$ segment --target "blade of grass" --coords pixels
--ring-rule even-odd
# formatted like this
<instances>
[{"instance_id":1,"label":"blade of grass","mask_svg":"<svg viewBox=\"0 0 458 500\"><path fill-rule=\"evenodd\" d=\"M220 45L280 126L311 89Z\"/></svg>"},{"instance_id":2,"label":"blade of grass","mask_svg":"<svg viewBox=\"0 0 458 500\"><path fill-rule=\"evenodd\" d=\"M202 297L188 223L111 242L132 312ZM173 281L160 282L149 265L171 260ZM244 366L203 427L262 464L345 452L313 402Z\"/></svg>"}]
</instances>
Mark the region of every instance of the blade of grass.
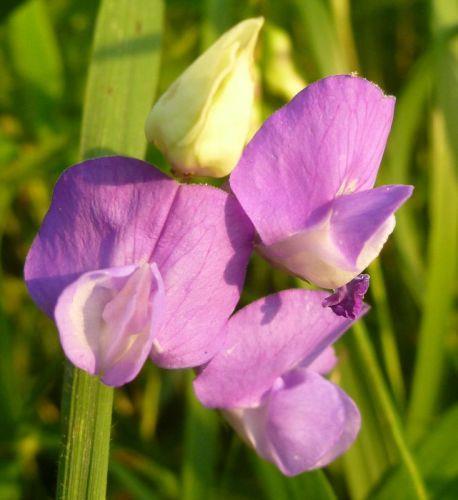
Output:
<instances>
[{"instance_id":1,"label":"blade of grass","mask_svg":"<svg viewBox=\"0 0 458 500\"><path fill-rule=\"evenodd\" d=\"M431 426L431 432L426 435L415 451L415 456L419 467L432 494L433 498L442 499L448 498L453 499L456 489L458 474L458 434L456 430L458 426L458 407L456 404ZM409 500L414 497L414 492L407 485L407 472L404 467L400 466L391 471L377 489L369 497L374 500L389 500L395 498L399 500Z\"/></svg>"},{"instance_id":2,"label":"blade of grass","mask_svg":"<svg viewBox=\"0 0 458 500\"><path fill-rule=\"evenodd\" d=\"M121 0L115 3L105 0L100 7L94 40L94 47L86 92L81 137L81 158L86 158L105 152L143 157L146 149L146 143L143 132L143 123L154 96L157 79L159 56L159 44L162 22L162 2L158 0ZM105 386L96 378L68 365L65 375L62 412L64 421L64 439L59 463L58 498L66 499L83 498L97 499L105 498L109 450L113 389Z\"/></svg>"},{"instance_id":3,"label":"blade of grass","mask_svg":"<svg viewBox=\"0 0 458 500\"><path fill-rule=\"evenodd\" d=\"M369 397L371 398L381 420L380 432L383 439L389 439L389 445L396 453L398 460L408 469L409 480L419 500L429 498L421 475L406 442L406 438L387 388L374 351L370 341L363 320L354 325L352 333L345 338L345 342L350 354L351 359L354 355L359 360L361 371L360 376L365 378L370 392Z\"/></svg>"},{"instance_id":4,"label":"blade of grass","mask_svg":"<svg viewBox=\"0 0 458 500\"><path fill-rule=\"evenodd\" d=\"M26 117L25 124L28 129L32 127L36 130L45 123L49 122L57 103L62 99L64 86L63 67L59 47L44 0L32 0L20 6L11 16L8 23L8 39L12 63L19 85L16 89L19 93L17 104L22 109L22 115Z\"/></svg>"},{"instance_id":5,"label":"blade of grass","mask_svg":"<svg viewBox=\"0 0 458 500\"><path fill-rule=\"evenodd\" d=\"M320 76L325 76L337 73L346 73L352 70L338 42L337 37L336 30L330 10L326 2L319 0L309 0L305 2L302 0L292 0L301 19L301 24L306 31L308 44L310 48L311 54L316 64Z\"/></svg>"},{"instance_id":6,"label":"blade of grass","mask_svg":"<svg viewBox=\"0 0 458 500\"><path fill-rule=\"evenodd\" d=\"M193 374L188 371L186 381L186 410L185 437L182 470L182 489L180 498L184 500L199 500L205 498L211 498L216 487L215 475L216 471L218 436L219 423L217 413L202 406L195 397L192 386Z\"/></svg>"},{"instance_id":7,"label":"blade of grass","mask_svg":"<svg viewBox=\"0 0 458 500\"><path fill-rule=\"evenodd\" d=\"M250 459L263 489L266 498L272 500L301 500L304 498L312 498L315 500L334 500L337 498L332 489L323 472L318 470L304 473L298 476L292 477L286 477L273 465L256 456L250 449Z\"/></svg>"},{"instance_id":8,"label":"blade of grass","mask_svg":"<svg viewBox=\"0 0 458 500\"><path fill-rule=\"evenodd\" d=\"M420 327L419 340L408 418L409 435L413 442L418 439L429 426L434 415L438 401L444 372L444 339L451 326L451 313L455 283L456 235L456 181L454 177L452 153L448 144L443 113L438 108L433 112L432 123L432 147L430 191L430 226L428 256L428 266L423 313Z\"/></svg>"},{"instance_id":9,"label":"blade of grass","mask_svg":"<svg viewBox=\"0 0 458 500\"><path fill-rule=\"evenodd\" d=\"M371 283L370 290L376 304L375 311L377 315L380 331L380 340L385 368L395 400L400 408L403 408L405 401L405 388L398 349L389 306L382 269L378 259L371 264L369 270L371 277Z\"/></svg>"}]
</instances>

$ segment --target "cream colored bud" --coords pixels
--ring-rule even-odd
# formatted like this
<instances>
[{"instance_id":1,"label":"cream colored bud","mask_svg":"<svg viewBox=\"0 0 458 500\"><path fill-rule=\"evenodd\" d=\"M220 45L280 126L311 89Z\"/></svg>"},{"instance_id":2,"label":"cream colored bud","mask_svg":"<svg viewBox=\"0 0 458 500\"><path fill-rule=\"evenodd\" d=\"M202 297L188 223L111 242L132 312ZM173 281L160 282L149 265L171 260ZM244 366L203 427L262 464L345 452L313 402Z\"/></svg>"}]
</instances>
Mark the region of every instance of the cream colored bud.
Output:
<instances>
[{"instance_id":1,"label":"cream colored bud","mask_svg":"<svg viewBox=\"0 0 458 500\"><path fill-rule=\"evenodd\" d=\"M148 141L155 143L172 165L175 172L201 176L224 177L232 171L240 157L248 136L254 95L253 62L253 54L259 32L263 22L262 17L243 21L225 33L190 66L185 71L158 100L152 109L146 121L145 130Z\"/></svg>"}]
</instances>

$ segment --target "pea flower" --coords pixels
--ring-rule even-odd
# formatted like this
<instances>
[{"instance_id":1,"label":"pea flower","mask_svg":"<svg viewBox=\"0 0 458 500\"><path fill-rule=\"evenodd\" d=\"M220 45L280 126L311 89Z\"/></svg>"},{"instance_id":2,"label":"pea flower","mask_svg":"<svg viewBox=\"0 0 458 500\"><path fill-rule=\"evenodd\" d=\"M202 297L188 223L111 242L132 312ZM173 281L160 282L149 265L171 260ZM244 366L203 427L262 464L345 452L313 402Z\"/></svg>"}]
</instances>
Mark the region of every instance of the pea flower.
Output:
<instances>
[{"instance_id":1,"label":"pea flower","mask_svg":"<svg viewBox=\"0 0 458 500\"><path fill-rule=\"evenodd\" d=\"M322 376L333 368L336 361L332 345L353 322L349 319L338 316L321 305L325 292L295 289L283 291L252 303L235 314L227 323L224 347L202 370L194 382L195 393L202 404L210 408L219 408L243 439L254 448L260 456L276 465L286 475L292 476L327 464L346 451L356 437L360 427L360 414L353 401L337 386Z\"/></svg>"},{"instance_id":2,"label":"pea flower","mask_svg":"<svg viewBox=\"0 0 458 500\"><path fill-rule=\"evenodd\" d=\"M254 225L259 237L257 248L267 259L289 272L324 288L337 289L349 283L376 258L395 226L394 213L410 196L414 187L403 185L373 187L391 125L395 102L393 97L385 96L377 86L362 78L348 75L340 75L326 78L310 85L268 119L246 147L240 160L230 177L230 187ZM358 284L337 292L328 303L337 313L354 317L361 306L361 291L369 285L367 275ZM345 296L354 292L358 292L349 299Z\"/></svg>"},{"instance_id":3,"label":"pea flower","mask_svg":"<svg viewBox=\"0 0 458 500\"><path fill-rule=\"evenodd\" d=\"M196 366L208 361L219 349L223 338L218 334L237 303L243 283L246 265L252 249L252 227L233 196L210 186L180 185L145 162L125 157L106 157L83 162L67 170L57 182L50 208L28 254L25 266L25 279L32 298L43 311L55 319L64 353L74 365L91 374L100 376L105 384L117 387L135 378L148 356L161 367L176 368Z\"/></svg>"},{"instance_id":4,"label":"pea flower","mask_svg":"<svg viewBox=\"0 0 458 500\"><path fill-rule=\"evenodd\" d=\"M192 64L169 88L154 105L146 121L145 130L148 141L156 144L172 165L175 172L188 175L223 177L229 174L239 159L248 136L254 93L254 81L252 73L253 54L259 31L263 23L262 17L243 21L225 33Z\"/></svg>"}]
</instances>

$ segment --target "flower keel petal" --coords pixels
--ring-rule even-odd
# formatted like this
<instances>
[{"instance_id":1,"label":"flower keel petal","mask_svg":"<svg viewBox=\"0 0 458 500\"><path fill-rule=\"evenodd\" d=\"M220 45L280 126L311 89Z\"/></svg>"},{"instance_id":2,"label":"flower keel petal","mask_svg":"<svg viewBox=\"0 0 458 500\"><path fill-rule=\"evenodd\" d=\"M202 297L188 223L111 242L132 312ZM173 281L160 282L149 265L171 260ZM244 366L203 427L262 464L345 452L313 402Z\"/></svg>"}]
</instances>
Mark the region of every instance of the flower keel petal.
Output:
<instances>
[{"instance_id":1,"label":"flower keel petal","mask_svg":"<svg viewBox=\"0 0 458 500\"><path fill-rule=\"evenodd\" d=\"M58 300L55 311L55 318L64 352L73 364L93 375L99 375L106 385L119 386L128 382L136 376L147 358L155 335L160 325L164 308L164 286L156 264L146 264L132 265L89 272L84 274L77 280L65 288Z\"/></svg>"}]
</instances>

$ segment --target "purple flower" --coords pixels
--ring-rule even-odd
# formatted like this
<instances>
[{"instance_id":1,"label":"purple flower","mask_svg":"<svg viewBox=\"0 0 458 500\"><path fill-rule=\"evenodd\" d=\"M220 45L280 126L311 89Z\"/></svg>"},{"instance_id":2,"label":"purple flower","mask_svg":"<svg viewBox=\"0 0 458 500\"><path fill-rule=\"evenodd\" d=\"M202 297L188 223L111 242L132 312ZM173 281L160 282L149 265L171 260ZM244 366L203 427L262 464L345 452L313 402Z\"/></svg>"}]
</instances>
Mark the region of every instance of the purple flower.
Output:
<instances>
[{"instance_id":1,"label":"purple flower","mask_svg":"<svg viewBox=\"0 0 458 500\"><path fill-rule=\"evenodd\" d=\"M235 314L227 323L224 347L202 370L194 382L195 393L204 406L222 409L225 415L240 435L265 459L275 464L285 475L294 475L328 464L349 447L357 435L360 425L360 415L354 403L342 390L321 376L334 366L336 359L331 346L351 324L351 320L336 315L329 309L321 308L325 292L298 290L287 290L252 303Z\"/></svg>"},{"instance_id":2,"label":"purple flower","mask_svg":"<svg viewBox=\"0 0 458 500\"><path fill-rule=\"evenodd\" d=\"M267 120L248 145L230 178L231 188L254 225L259 237L258 249L267 259L291 273L325 288L335 289L344 285L360 274L379 253L395 225L394 213L411 195L413 186L393 185L373 188L392 121L395 99L385 95L377 86L364 79L354 76L340 75L323 79L309 86Z\"/></svg>"},{"instance_id":3,"label":"purple flower","mask_svg":"<svg viewBox=\"0 0 458 500\"><path fill-rule=\"evenodd\" d=\"M73 364L91 374L98 374L105 384L119 386L133 379L149 355L160 366L170 368L192 367L207 362L218 350L223 340L220 332L238 301L252 247L253 231L250 223L232 195L208 186L180 185L143 161L121 157L109 157L86 161L67 170L57 183L50 209L28 255L25 267L25 278L31 295L40 308L55 319L64 351Z\"/></svg>"}]
</instances>

